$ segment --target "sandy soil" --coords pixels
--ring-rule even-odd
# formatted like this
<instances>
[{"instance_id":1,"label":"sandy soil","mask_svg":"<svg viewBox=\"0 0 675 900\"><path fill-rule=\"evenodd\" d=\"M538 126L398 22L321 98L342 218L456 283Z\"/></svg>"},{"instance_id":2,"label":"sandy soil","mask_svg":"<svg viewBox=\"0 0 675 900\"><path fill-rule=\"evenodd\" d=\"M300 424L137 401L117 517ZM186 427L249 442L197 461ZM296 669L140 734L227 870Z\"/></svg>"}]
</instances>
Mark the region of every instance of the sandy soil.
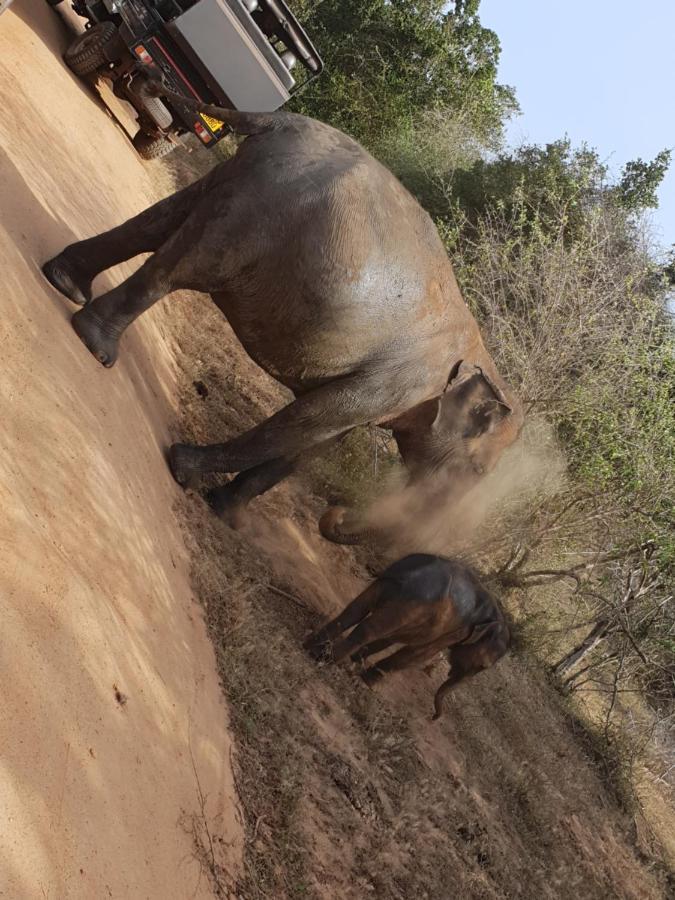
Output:
<instances>
[{"instance_id":1,"label":"sandy soil","mask_svg":"<svg viewBox=\"0 0 675 900\"><path fill-rule=\"evenodd\" d=\"M175 401L175 364L165 337L161 307L148 316L127 340L123 361L111 372L103 370L84 349L68 325L72 309L42 278L38 266L73 239L111 227L155 199L149 176L121 131L60 62L68 38L57 15L39 0L17 0L0 19L0 339L2 347L0 461L0 613L2 621L0 743L0 896L15 900L89 898L179 898L212 896L208 879L193 851L194 832L205 824L223 839L217 843L220 864L236 875L242 840L230 765L231 744L210 643L189 585L187 554L171 507L178 494L162 458Z\"/></svg>"}]
</instances>

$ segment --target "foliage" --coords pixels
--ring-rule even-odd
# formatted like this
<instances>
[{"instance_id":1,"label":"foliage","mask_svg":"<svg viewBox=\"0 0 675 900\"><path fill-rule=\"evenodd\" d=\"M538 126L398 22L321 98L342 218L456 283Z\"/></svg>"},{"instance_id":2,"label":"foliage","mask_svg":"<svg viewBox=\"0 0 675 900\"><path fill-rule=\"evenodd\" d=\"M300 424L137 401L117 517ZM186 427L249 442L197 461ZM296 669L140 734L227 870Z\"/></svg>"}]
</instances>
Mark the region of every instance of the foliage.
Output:
<instances>
[{"instance_id":1,"label":"foliage","mask_svg":"<svg viewBox=\"0 0 675 900\"><path fill-rule=\"evenodd\" d=\"M493 159L478 158L470 168L455 173L452 189L457 204L469 223L474 224L487 214L500 209L508 218L516 213L529 225L555 231L561 227L568 242L582 240L587 221L605 206L631 214L640 214L644 209L657 206L656 192L666 174L671 151L661 151L652 162L632 161L625 166L617 183L609 181L608 167L600 158L596 150L585 145L576 148L565 138L544 145L524 145L512 152L501 151ZM629 241L634 240L635 234L626 236Z\"/></svg>"},{"instance_id":2,"label":"foliage","mask_svg":"<svg viewBox=\"0 0 675 900\"><path fill-rule=\"evenodd\" d=\"M615 345L609 348L604 361L605 367L574 388L564 413L560 418L560 429L573 471L585 482L594 484L597 489L615 490L635 508L646 511L634 523L636 539L651 536L658 540L662 560L675 570L675 539L672 530L675 509L675 338L664 328L654 328L651 335L639 334L644 340L643 346ZM655 323L639 323L650 328Z\"/></svg>"},{"instance_id":3,"label":"foliage","mask_svg":"<svg viewBox=\"0 0 675 900\"><path fill-rule=\"evenodd\" d=\"M670 249L666 256L665 263L664 261L662 272L666 285L670 288L675 287L675 244Z\"/></svg>"},{"instance_id":4,"label":"foliage","mask_svg":"<svg viewBox=\"0 0 675 900\"><path fill-rule=\"evenodd\" d=\"M668 169L671 158L671 150L663 150L657 154L653 161L646 163L641 159L628 162L623 170L621 178L616 188L618 202L625 208L631 210L639 210L647 208L654 208L658 207L657 191Z\"/></svg>"},{"instance_id":5,"label":"foliage","mask_svg":"<svg viewBox=\"0 0 675 900\"><path fill-rule=\"evenodd\" d=\"M473 114L470 107L466 106L462 110L451 113L444 109L435 109L422 112L413 120L406 121L394 132L389 133L382 139L379 149L379 157L398 177L436 221L441 230L451 230L456 220L457 200L454 186L458 175L469 169L486 152L486 140L477 139L472 126Z\"/></svg>"},{"instance_id":6,"label":"foliage","mask_svg":"<svg viewBox=\"0 0 675 900\"><path fill-rule=\"evenodd\" d=\"M494 528L490 549L497 581L527 590L560 581L570 586L569 601L560 611L559 638L567 631L569 641L556 670L570 690L600 691L606 699L606 733L609 739L611 717L625 707L624 697L633 692L675 710L675 668L672 653L675 630L675 605L672 594L675 559L675 326L667 310L668 284L646 240L635 210L624 206L615 185L607 185L596 160L584 152L583 161L566 146L563 153L527 154L536 164L511 196L487 205L480 215L455 231L455 257L465 296L476 314L502 371L518 387L533 420L545 421L555 429L569 468L563 494L553 491L525 509L504 509ZM579 215L572 221L568 213L575 198Z\"/></svg>"},{"instance_id":7,"label":"foliage","mask_svg":"<svg viewBox=\"0 0 675 900\"><path fill-rule=\"evenodd\" d=\"M543 146L525 145L510 153L501 152L493 160L479 159L470 170L458 173L453 188L461 207L471 222L477 222L490 211L501 210L508 218L517 213L524 221L535 222L541 227L557 228L562 223L566 234L577 234L591 203L596 202L603 192L607 175L607 168L600 160L596 151L584 146L575 150L567 138Z\"/></svg>"},{"instance_id":8,"label":"foliage","mask_svg":"<svg viewBox=\"0 0 675 900\"><path fill-rule=\"evenodd\" d=\"M303 0L298 5L300 14L325 61L325 72L296 99L295 109L327 122L353 135L375 153L390 135L407 128L425 111L442 109L451 113L470 108L472 129L482 140L500 132L505 117L517 108L512 90L496 82L500 45L495 33L481 26L478 16L479 0L458 0L449 6L444 0Z\"/></svg>"}]
</instances>

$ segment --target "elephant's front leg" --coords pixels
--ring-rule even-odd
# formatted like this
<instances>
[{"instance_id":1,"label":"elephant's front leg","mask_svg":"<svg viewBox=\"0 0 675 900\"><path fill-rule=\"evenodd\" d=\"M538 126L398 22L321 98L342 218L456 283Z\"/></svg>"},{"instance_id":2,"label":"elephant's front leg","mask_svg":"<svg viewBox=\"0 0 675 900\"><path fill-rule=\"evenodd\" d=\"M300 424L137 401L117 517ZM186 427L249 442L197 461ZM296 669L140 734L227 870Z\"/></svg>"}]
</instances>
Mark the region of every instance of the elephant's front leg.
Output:
<instances>
[{"instance_id":1,"label":"elephant's front leg","mask_svg":"<svg viewBox=\"0 0 675 900\"><path fill-rule=\"evenodd\" d=\"M367 423L378 417L387 406L386 388L389 379L358 374L328 383L300 397L256 427L225 443L206 446L175 444L169 450L169 464L175 480L182 485L193 483L195 477L214 472L244 472L277 460L278 471L284 472L283 460L295 460L300 456L344 435L358 425Z\"/></svg>"},{"instance_id":2,"label":"elephant's front leg","mask_svg":"<svg viewBox=\"0 0 675 900\"><path fill-rule=\"evenodd\" d=\"M380 582L376 580L350 602L338 616L310 635L305 641L303 645L314 659L319 659L330 649L330 645L345 631L357 625L373 610L380 596L382 586ZM346 653L339 651L341 659Z\"/></svg>"},{"instance_id":3,"label":"elephant's front leg","mask_svg":"<svg viewBox=\"0 0 675 900\"><path fill-rule=\"evenodd\" d=\"M304 453L294 459L280 458L263 463L240 473L226 485L214 488L206 493L206 498L216 514L235 529L241 524L241 513L251 500L267 491L292 474L311 457L325 448L325 444L319 444L311 450Z\"/></svg>"},{"instance_id":4,"label":"elephant's front leg","mask_svg":"<svg viewBox=\"0 0 675 900\"><path fill-rule=\"evenodd\" d=\"M356 652L351 655L351 661L364 665L368 657L379 653L396 643L389 637L379 640L374 641L361 648Z\"/></svg>"},{"instance_id":5,"label":"elephant's front leg","mask_svg":"<svg viewBox=\"0 0 675 900\"><path fill-rule=\"evenodd\" d=\"M267 491L294 472L299 461L281 458L261 464L239 474L230 482L223 486L214 488L206 494L206 498L215 513L232 527L237 528L241 523L241 514L246 505L254 498Z\"/></svg>"}]
</instances>

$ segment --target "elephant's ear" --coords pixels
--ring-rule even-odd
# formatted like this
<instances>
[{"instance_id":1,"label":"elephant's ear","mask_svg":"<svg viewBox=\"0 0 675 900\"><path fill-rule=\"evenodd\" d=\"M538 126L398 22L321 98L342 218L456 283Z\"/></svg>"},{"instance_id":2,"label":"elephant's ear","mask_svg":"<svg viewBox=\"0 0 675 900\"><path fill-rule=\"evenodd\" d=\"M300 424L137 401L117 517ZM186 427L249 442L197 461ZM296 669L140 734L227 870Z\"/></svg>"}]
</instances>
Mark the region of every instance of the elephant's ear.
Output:
<instances>
[{"instance_id":1,"label":"elephant's ear","mask_svg":"<svg viewBox=\"0 0 675 900\"><path fill-rule=\"evenodd\" d=\"M409 430L426 431L433 429L440 419L441 413L441 397L436 397L422 403L413 410L413 418L406 417L406 424Z\"/></svg>"},{"instance_id":2,"label":"elephant's ear","mask_svg":"<svg viewBox=\"0 0 675 900\"><path fill-rule=\"evenodd\" d=\"M476 437L494 432L501 422L511 413L511 408L497 400L490 399L482 402L476 405L472 408L468 426L465 433L465 437Z\"/></svg>"},{"instance_id":3,"label":"elephant's ear","mask_svg":"<svg viewBox=\"0 0 675 900\"><path fill-rule=\"evenodd\" d=\"M504 418L512 413L512 408L508 403L503 392L481 367L461 362L457 368L456 374L448 383L449 388L459 388L460 392L466 391L473 401L481 397L470 409L468 424L465 433L465 437L476 437L491 433L497 428Z\"/></svg>"},{"instance_id":4,"label":"elephant's ear","mask_svg":"<svg viewBox=\"0 0 675 900\"><path fill-rule=\"evenodd\" d=\"M513 411L512 408L507 401L503 392L493 380L479 367L476 367L486 385L488 386L495 398L509 413Z\"/></svg>"},{"instance_id":5,"label":"elephant's ear","mask_svg":"<svg viewBox=\"0 0 675 900\"><path fill-rule=\"evenodd\" d=\"M424 430L432 430L439 426L442 417L443 401L449 394L456 401L462 390L473 378L480 378L488 384L480 368L461 359L454 365L449 374L448 379L442 395L426 401L415 408L415 427Z\"/></svg>"},{"instance_id":6,"label":"elephant's ear","mask_svg":"<svg viewBox=\"0 0 675 900\"><path fill-rule=\"evenodd\" d=\"M454 365L450 372L444 393L454 390L481 371L478 367L471 364L463 360L461 360Z\"/></svg>"},{"instance_id":7,"label":"elephant's ear","mask_svg":"<svg viewBox=\"0 0 675 900\"><path fill-rule=\"evenodd\" d=\"M461 359L452 369L449 375L444 393L455 390L470 381L479 382L482 386L486 397L496 400L505 407L508 412L512 411L504 393L488 374L480 366L469 363Z\"/></svg>"}]
</instances>

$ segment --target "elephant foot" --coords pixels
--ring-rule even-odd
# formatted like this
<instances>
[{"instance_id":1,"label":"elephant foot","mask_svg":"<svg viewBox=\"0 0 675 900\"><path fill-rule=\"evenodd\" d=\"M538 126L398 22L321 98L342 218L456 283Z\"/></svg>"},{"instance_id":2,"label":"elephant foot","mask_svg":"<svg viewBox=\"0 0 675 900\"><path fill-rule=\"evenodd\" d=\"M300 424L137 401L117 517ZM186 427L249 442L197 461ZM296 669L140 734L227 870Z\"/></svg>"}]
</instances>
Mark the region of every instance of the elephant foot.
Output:
<instances>
[{"instance_id":1,"label":"elephant foot","mask_svg":"<svg viewBox=\"0 0 675 900\"><path fill-rule=\"evenodd\" d=\"M118 354L119 335L88 306L73 315L71 321L72 326L78 336L92 354L103 366L110 368L115 364Z\"/></svg>"},{"instance_id":2,"label":"elephant foot","mask_svg":"<svg viewBox=\"0 0 675 900\"><path fill-rule=\"evenodd\" d=\"M176 443L169 448L167 459L172 476L177 483L184 488L194 488L200 480L201 470L198 464L198 456L200 448L195 445Z\"/></svg>"},{"instance_id":3,"label":"elephant foot","mask_svg":"<svg viewBox=\"0 0 675 900\"><path fill-rule=\"evenodd\" d=\"M361 677L365 684L371 687L380 681L383 677L383 673L375 667L372 667L361 673Z\"/></svg>"},{"instance_id":4,"label":"elephant foot","mask_svg":"<svg viewBox=\"0 0 675 900\"><path fill-rule=\"evenodd\" d=\"M330 657L330 644L326 642L318 641L312 633L303 643L303 647L310 657L317 662L328 661Z\"/></svg>"},{"instance_id":5,"label":"elephant foot","mask_svg":"<svg viewBox=\"0 0 675 900\"><path fill-rule=\"evenodd\" d=\"M77 305L83 306L91 300L91 280L79 271L75 265L70 262L61 254L45 263L41 269L44 276L54 288Z\"/></svg>"},{"instance_id":6,"label":"elephant foot","mask_svg":"<svg viewBox=\"0 0 675 900\"><path fill-rule=\"evenodd\" d=\"M360 668L360 674L362 674L368 669L368 653L364 652L365 648L364 648L350 655L350 661ZM370 669L375 669L371 665Z\"/></svg>"},{"instance_id":7,"label":"elephant foot","mask_svg":"<svg viewBox=\"0 0 675 900\"><path fill-rule=\"evenodd\" d=\"M216 515L230 527L234 530L241 528L245 520L245 505L237 501L229 485L212 489L205 494L205 498L208 503Z\"/></svg>"}]
</instances>

